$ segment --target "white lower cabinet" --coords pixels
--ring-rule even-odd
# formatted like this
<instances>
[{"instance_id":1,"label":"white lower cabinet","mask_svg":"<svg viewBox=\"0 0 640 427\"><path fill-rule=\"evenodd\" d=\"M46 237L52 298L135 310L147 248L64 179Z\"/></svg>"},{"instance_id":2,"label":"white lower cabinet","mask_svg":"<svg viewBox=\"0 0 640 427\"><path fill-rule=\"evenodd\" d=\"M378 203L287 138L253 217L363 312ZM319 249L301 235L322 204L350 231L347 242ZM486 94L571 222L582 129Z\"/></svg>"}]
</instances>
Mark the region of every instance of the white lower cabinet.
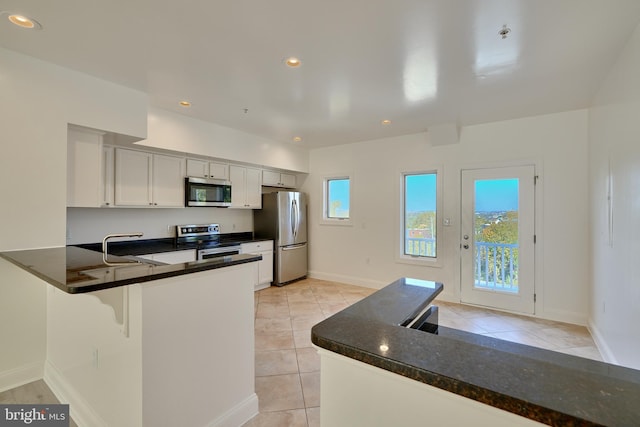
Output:
<instances>
[{"instance_id":1,"label":"white lower cabinet","mask_svg":"<svg viewBox=\"0 0 640 427\"><path fill-rule=\"evenodd\" d=\"M262 260L258 264L258 283L255 288L255 291L269 287L273 279L273 248L274 242L270 240L268 241L264 241L241 244L241 253L246 254L251 254L262 255Z\"/></svg>"},{"instance_id":2,"label":"white lower cabinet","mask_svg":"<svg viewBox=\"0 0 640 427\"><path fill-rule=\"evenodd\" d=\"M163 263L170 264L177 264L196 261L196 257L197 257L195 248L190 250L184 250L178 251L157 253L138 256L140 258Z\"/></svg>"}]
</instances>

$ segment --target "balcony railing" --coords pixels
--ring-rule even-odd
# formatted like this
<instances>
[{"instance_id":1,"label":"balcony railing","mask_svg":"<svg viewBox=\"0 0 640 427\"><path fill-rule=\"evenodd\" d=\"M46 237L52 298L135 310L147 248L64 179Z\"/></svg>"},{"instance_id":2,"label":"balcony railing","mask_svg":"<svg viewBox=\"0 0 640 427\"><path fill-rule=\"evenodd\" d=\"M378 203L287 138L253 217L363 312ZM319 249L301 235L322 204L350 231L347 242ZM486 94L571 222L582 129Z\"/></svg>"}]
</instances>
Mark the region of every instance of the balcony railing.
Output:
<instances>
[{"instance_id":1,"label":"balcony railing","mask_svg":"<svg viewBox=\"0 0 640 427\"><path fill-rule=\"evenodd\" d=\"M475 242L474 267L474 273L475 287L482 289L518 293L518 244L509 244L485 242ZM436 257L436 239L428 238L408 237L408 231L405 240L405 253L409 255L431 257Z\"/></svg>"},{"instance_id":2,"label":"balcony railing","mask_svg":"<svg viewBox=\"0 0 640 427\"><path fill-rule=\"evenodd\" d=\"M475 286L479 288L517 293L518 291L518 244L509 244L485 242L475 242Z\"/></svg>"},{"instance_id":3,"label":"balcony railing","mask_svg":"<svg viewBox=\"0 0 640 427\"><path fill-rule=\"evenodd\" d=\"M409 255L431 257L436 257L436 238L423 238L409 237L408 234L405 238L405 253Z\"/></svg>"}]
</instances>

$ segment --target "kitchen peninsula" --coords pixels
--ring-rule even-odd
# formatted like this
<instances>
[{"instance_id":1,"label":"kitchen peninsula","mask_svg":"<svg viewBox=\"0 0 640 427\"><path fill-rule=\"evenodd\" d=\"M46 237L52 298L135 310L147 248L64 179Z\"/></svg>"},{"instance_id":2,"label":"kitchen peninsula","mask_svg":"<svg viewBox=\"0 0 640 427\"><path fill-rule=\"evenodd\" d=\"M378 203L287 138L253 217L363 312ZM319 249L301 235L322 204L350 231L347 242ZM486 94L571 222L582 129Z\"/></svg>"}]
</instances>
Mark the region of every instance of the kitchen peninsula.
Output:
<instances>
[{"instance_id":1,"label":"kitchen peninsula","mask_svg":"<svg viewBox=\"0 0 640 427\"><path fill-rule=\"evenodd\" d=\"M77 247L60 247L0 253L0 257L51 285L47 289L47 358L45 366L45 381L61 400L70 404L71 415L79 425L106 426L238 426L258 412L258 403L254 385L254 353L253 296L260 256L240 254L222 258L169 265L146 261L138 262L133 258L109 256L109 263L105 265L102 253Z\"/></svg>"},{"instance_id":2,"label":"kitchen peninsula","mask_svg":"<svg viewBox=\"0 0 640 427\"><path fill-rule=\"evenodd\" d=\"M456 425L531 426L535 425L614 426L637 425L640 417L640 371L439 326L437 334L401 326L407 324L429 305L442 288L440 283L410 279L400 279L368 297L314 326L312 330L312 343L318 347L321 358L321 426L342 427L405 425Z\"/></svg>"}]
</instances>

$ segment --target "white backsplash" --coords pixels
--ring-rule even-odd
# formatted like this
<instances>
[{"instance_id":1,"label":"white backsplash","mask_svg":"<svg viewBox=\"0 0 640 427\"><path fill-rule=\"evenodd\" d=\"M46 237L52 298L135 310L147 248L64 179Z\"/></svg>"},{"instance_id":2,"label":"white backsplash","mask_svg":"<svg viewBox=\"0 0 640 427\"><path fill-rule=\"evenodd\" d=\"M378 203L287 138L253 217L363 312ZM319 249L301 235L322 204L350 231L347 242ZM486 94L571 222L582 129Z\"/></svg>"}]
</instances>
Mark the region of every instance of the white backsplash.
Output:
<instances>
[{"instance_id":1,"label":"white backsplash","mask_svg":"<svg viewBox=\"0 0 640 427\"><path fill-rule=\"evenodd\" d=\"M100 242L105 235L110 233L133 232L144 232L144 239L175 237L175 225L184 224L198 224L219 223L222 233L245 232L253 232L253 217L252 210L220 208L192 208L172 209L156 208L67 208L67 244L93 243Z\"/></svg>"}]
</instances>

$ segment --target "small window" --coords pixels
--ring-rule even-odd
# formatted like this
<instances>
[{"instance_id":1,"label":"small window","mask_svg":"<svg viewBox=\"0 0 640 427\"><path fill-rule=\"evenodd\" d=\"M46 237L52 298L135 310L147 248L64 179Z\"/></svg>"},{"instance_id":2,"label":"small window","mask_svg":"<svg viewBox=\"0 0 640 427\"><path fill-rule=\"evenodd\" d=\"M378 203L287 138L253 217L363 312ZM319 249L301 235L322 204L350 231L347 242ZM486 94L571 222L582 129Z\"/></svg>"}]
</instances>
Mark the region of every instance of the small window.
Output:
<instances>
[{"instance_id":1,"label":"small window","mask_svg":"<svg viewBox=\"0 0 640 427\"><path fill-rule=\"evenodd\" d=\"M403 245L402 256L407 257L424 259L428 258L435 259L437 255L437 235L438 223L437 208L438 204L437 191L438 185L437 172L428 172L424 173L409 173L403 174L403 216L402 220L403 238Z\"/></svg>"},{"instance_id":2,"label":"small window","mask_svg":"<svg viewBox=\"0 0 640 427\"><path fill-rule=\"evenodd\" d=\"M324 179L324 191L323 218L325 223L341 224L344 225L350 224L351 216L351 180L349 176L341 176L337 177L329 177Z\"/></svg>"}]
</instances>

